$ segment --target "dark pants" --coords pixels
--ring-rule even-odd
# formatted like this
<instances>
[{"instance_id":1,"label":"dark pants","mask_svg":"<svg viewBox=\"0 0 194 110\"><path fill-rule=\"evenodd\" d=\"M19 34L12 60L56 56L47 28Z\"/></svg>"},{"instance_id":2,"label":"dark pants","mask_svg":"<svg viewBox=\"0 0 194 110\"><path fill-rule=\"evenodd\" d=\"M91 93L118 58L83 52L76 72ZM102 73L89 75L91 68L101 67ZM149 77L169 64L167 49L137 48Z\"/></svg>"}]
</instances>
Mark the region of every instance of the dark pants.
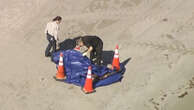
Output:
<instances>
[{"instance_id":1,"label":"dark pants","mask_svg":"<svg viewBox=\"0 0 194 110\"><path fill-rule=\"evenodd\" d=\"M99 41L96 42L98 42L95 48L94 46L93 49L91 53L90 54L90 58L92 61L95 57L96 59L96 60L92 62L99 65L101 65L102 58L103 48L103 43L100 39Z\"/></svg>"},{"instance_id":2,"label":"dark pants","mask_svg":"<svg viewBox=\"0 0 194 110\"><path fill-rule=\"evenodd\" d=\"M56 52L56 41L53 35L52 37L51 35L47 33L47 39L49 42L49 43L45 51L45 55L46 57L51 56L51 54L52 52ZM52 47L52 51L50 52L50 51Z\"/></svg>"}]
</instances>

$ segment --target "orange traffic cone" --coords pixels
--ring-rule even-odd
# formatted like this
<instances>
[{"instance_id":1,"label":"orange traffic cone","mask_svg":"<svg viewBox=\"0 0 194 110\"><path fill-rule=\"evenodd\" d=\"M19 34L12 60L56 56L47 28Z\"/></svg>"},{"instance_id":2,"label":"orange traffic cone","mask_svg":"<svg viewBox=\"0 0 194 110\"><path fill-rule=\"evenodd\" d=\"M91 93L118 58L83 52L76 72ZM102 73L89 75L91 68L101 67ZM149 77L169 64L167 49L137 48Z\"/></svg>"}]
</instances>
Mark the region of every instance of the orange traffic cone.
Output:
<instances>
[{"instance_id":1,"label":"orange traffic cone","mask_svg":"<svg viewBox=\"0 0 194 110\"><path fill-rule=\"evenodd\" d=\"M85 94L89 94L90 93L95 92L95 90L93 90L93 84L92 79L92 75L91 71L92 73L91 66L89 66L88 68L87 79L86 77L84 88L82 89Z\"/></svg>"},{"instance_id":2,"label":"orange traffic cone","mask_svg":"<svg viewBox=\"0 0 194 110\"><path fill-rule=\"evenodd\" d=\"M114 69L115 67L118 72L120 70L120 66L119 57L118 45L116 45L114 56L112 63L113 69Z\"/></svg>"},{"instance_id":3,"label":"orange traffic cone","mask_svg":"<svg viewBox=\"0 0 194 110\"><path fill-rule=\"evenodd\" d=\"M63 53L60 53L60 56L58 68L57 72L56 77L53 77L58 81L63 81L65 78L64 68L63 63Z\"/></svg>"}]
</instances>

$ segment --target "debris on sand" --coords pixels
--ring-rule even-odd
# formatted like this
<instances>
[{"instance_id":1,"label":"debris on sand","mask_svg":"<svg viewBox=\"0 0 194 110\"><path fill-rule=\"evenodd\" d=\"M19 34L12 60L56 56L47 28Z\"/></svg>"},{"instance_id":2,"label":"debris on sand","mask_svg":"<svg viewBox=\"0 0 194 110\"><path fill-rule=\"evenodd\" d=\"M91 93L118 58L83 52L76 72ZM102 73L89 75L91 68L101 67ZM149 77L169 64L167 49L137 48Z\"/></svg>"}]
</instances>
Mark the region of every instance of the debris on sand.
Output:
<instances>
[{"instance_id":1,"label":"debris on sand","mask_svg":"<svg viewBox=\"0 0 194 110\"><path fill-rule=\"evenodd\" d=\"M189 83L189 87L190 89L194 88L194 81L190 80Z\"/></svg>"},{"instance_id":2,"label":"debris on sand","mask_svg":"<svg viewBox=\"0 0 194 110\"><path fill-rule=\"evenodd\" d=\"M188 92L187 91L178 96L179 98L183 98L184 96L188 95Z\"/></svg>"},{"instance_id":3,"label":"debris on sand","mask_svg":"<svg viewBox=\"0 0 194 110\"><path fill-rule=\"evenodd\" d=\"M155 110L159 110L160 109L156 106L154 106Z\"/></svg>"},{"instance_id":4,"label":"debris on sand","mask_svg":"<svg viewBox=\"0 0 194 110\"><path fill-rule=\"evenodd\" d=\"M162 21L167 22L168 20L169 19L166 18L162 19Z\"/></svg>"}]
</instances>

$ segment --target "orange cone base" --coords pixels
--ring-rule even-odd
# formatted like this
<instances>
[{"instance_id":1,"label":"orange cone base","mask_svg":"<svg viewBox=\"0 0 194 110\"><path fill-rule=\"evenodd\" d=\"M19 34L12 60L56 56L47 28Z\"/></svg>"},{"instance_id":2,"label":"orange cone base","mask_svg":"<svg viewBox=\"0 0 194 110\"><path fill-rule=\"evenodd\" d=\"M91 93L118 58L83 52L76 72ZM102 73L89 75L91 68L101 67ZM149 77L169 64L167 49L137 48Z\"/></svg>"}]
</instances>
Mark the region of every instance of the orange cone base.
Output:
<instances>
[{"instance_id":1,"label":"orange cone base","mask_svg":"<svg viewBox=\"0 0 194 110\"><path fill-rule=\"evenodd\" d=\"M96 92L96 90L89 91L85 90L85 88L80 89L86 94L88 94Z\"/></svg>"},{"instance_id":2,"label":"orange cone base","mask_svg":"<svg viewBox=\"0 0 194 110\"><path fill-rule=\"evenodd\" d=\"M65 82L63 81L67 78L66 77L62 78L58 78L55 76L52 77L57 81L60 81Z\"/></svg>"}]
</instances>

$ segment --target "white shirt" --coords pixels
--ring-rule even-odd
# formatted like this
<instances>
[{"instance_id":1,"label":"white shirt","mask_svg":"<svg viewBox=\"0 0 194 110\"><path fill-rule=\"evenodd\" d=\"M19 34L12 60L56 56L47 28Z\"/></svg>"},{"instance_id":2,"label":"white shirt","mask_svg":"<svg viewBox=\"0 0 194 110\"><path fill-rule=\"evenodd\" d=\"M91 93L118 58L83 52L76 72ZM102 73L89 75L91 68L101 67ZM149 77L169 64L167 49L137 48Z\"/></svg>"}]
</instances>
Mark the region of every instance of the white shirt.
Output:
<instances>
[{"instance_id":1,"label":"white shirt","mask_svg":"<svg viewBox=\"0 0 194 110\"><path fill-rule=\"evenodd\" d=\"M47 33L53 36L54 36L54 37L57 42L58 36L57 36L59 28L57 23L54 21L47 23L45 31L45 35Z\"/></svg>"}]
</instances>

